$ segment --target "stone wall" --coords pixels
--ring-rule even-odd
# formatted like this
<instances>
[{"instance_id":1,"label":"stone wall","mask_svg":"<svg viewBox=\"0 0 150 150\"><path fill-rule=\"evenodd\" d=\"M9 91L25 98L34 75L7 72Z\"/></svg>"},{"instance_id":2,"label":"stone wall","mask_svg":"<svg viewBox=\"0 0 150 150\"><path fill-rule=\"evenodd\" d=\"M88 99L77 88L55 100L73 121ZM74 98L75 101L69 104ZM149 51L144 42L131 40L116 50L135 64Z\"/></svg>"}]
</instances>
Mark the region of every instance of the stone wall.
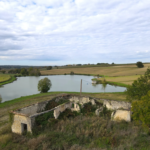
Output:
<instances>
[{"instance_id":1,"label":"stone wall","mask_svg":"<svg viewBox=\"0 0 150 150\"><path fill-rule=\"evenodd\" d=\"M66 98L70 100L70 102L65 103L58 106L50 110L44 111L46 104L50 101L41 102L18 110L14 112L14 121L12 125L12 132L20 134L22 134L25 129L30 132L32 132L32 128L34 127L35 122L35 118L40 115L47 113L51 111L54 111L54 116L56 120L59 117L60 113L66 110L67 108L72 110L73 111L80 111L80 108L79 103L83 108L85 103L91 102L93 104L91 105L96 105L96 101L94 98L84 97L63 95L65 96L63 98ZM113 101L102 99L99 100L103 101L103 105L107 107L109 109L113 110L112 115L112 117L111 115L113 121L123 120L127 121L131 121L131 114L130 112L131 104L126 102ZM60 97L56 97L55 101L59 101L62 97L61 95ZM74 107L72 107L73 105L71 104L74 104ZM118 109L122 109L123 110L118 110ZM99 113L98 111L97 114ZM99 109L101 109L100 107ZM26 128L27 126L27 130Z\"/></svg>"},{"instance_id":2,"label":"stone wall","mask_svg":"<svg viewBox=\"0 0 150 150\"><path fill-rule=\"evenodd\" d=\"M13 125L12 123L11 129L12 127L12 132L16 133L21 134L24 132L24 125L28 126L27 127L27 131L30 132L32 132L32 126L31 119L29 117L18 114L14 114L13 118L14 117Z\"/></svg>"},{"instance_id":3,"label":"stone wall","mask_svg":"<svg viewBox=\"0 0 150 150\"><path fill-rule=\"evenodd\" d=\"M89 97L84 97L72 96L72 97L68 99L72 102L78 103L82 105L86 103L90 102L90 101Z\"/></svg>"},{"instance_id":4,"label":"stone wall","mask_svg":"<svg viewBox=\"0 0 150 150\"><path fill-rule=\"evenodd\" d=\"M127 102L120 101L108 100L102 99L103 101L103 105L105 105L108 109L113 110L121 109L130 110L131 108L131 103Z\"/></svg>"},{"instance_id":5,"label":"stone wall","mask_svg":"<svg viewBox=\"0 0 150 150\"><path fill-rule=\"evenodd\" d=\"M21 109L16 110L15 112L22 114L26 114L24 115L29 116L35 114L44 110L46 105L49 101L44 101L46 102L42 102L38 103L25 107Z\"/></svg>"},{"instance_id":6,"label":"stone wall","mask_svg":"<svg viewBox=\"0 0 150 150\"><path fill-rule=\"evenodd\" d=\"M131 111L127 110L117 110L113 112L112 112L111 116L111 120L115 121L119 121L123 120L129 122L131 121Z\"/></svg>"},{"instance_id":7,"label":"stone wall","mask_svg":"<svg viewBox=\"0 0 150 150\"><path fill-rule=\"evenodd\" d=\"M60 105L56 107L55 106L54 112L54 116L56 120L59 116L60 114L60 113L66 110L67 108L70 109L72 108L72 102L68 102L70 103L67 103Z\"/></svg>"}]
</instances>

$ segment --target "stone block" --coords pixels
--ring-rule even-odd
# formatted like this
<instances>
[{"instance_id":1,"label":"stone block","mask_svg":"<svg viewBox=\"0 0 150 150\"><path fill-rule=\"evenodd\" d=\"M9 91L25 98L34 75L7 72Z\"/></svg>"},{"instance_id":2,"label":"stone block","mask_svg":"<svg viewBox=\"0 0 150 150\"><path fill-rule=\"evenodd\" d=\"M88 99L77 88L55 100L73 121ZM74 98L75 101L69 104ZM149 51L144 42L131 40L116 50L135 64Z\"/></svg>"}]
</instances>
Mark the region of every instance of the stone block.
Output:
<instances>
[{"instance_id":1,"label":"stone block","mask_svg":"<svg viewBox=\"0 0 150 150\"><path fill-rule=\"evenodd\" d=\"M131 121L131 111L125 110L117 110L113 112L112 112L111 116L111 120L116 121L122 121L123 120L129 122Z\"/></svg>"}]
</instances>

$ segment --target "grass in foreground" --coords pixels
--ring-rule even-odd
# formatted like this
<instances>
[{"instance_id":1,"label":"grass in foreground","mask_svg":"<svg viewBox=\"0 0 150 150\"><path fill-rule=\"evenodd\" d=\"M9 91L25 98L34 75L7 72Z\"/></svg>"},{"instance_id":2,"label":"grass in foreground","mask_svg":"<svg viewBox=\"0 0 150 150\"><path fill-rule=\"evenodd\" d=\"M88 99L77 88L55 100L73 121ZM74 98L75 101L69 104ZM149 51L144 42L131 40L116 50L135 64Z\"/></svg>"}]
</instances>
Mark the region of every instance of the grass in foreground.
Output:
<instances>
[{"instance_id":1,"label":"grass in foreground","mask_svg":"<svg viewBox=\"0 0 150 150\"><path fill-rule=\"evenodd\" d=\"M134 150L132 149L141 150L150 150L150 135L146 132L142 126L138 125L134 122L130 123L124 122L113 122L107 119L108 118L94 116L90 117L86 116L78 116L73 119L58 120L55 124L46 127L38 136L34 136L27 133L27 135L25 136L10 133L10 127L8 126L4 127L2 131L0 131L0 148L4 150L4 149L11 150L18 150L22 149L27 150L29 149L34 150L69 150L67 149L74 150L96 150L117 149L121 149L126 150L124 149Z\"/></svg>"},{"instance_id":2,"label":"grass in foreground","mask_svg":"<svg viewBox=\"0 0 150 150\"><path fill-rule=\"evenodd\" d=\"M78 116L73 119L60 120L56 122L53 126L48 126L38 135L31 135L27 133L27 135L23 136L11 133L10 126L8 122L8 111L14 109L20 108L29 105L33 103L39 102L51 99L62 92L50 92L48 93L42 93L34 95L23 97L10 101L0 104L0 149L15 150L26 149L26 150L30 149L34 150L38 149L39 150L69 150L67 149L74 150L84 150L115 149L142 149L146 150L150 149L150 136L144 130L142 126L138 125L134 122L130 123L123 122L117 123L119 122L113 122L106 118L94 116L91 117L87 116ZM93 97L110 99L119 100L125 100L125 93L84 93L82 94ZM67 93L79 95L79 93L73 92L64 92Z\"/></svg>"}]
</instances>

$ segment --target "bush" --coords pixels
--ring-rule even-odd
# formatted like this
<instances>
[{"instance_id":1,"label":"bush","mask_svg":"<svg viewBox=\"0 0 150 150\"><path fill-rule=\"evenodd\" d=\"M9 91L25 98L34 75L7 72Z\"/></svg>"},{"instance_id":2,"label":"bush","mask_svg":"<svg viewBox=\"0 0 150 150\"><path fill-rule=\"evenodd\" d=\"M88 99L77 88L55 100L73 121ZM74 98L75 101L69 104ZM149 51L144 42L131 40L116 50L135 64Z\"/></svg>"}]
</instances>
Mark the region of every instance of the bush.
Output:
<instances>
[{"instance_id":1,"label":"bush","mask_svg":"<svg viewBox=\"0 0 150 150\"><path fill-rule=\"evenodd\" d=\"M70 75L74 75L74 72L72 71L71 70Z\"/></svg>"},{"instance_id":2,"label":"bush","mask_svg":"<svg viewBox=\"0 0 150 150\"><path fill-rule=\"evenodd\" d=\"M48 122L48 119L53 118L54 118L54 114L53 116L54 112L55 111L50 111L50 112L40 115L35 118L35 123L37 126L41 125L45 126Z\"/></svg>"},{"instance_id":3,"label":"bush","mask_svg":"<svg viewBox=\"0 0 150 150\"><path fill-rule=\"evenodd\" d=\"M138 68L143 68L144 66L142 62L138 61L136 64Z\"/></svg>"},{"instance_id":4,"label":"bush","mask_svg":"<svg viewBox=\"0 0 150 150\"><path fill-rule=\"evenodd\" d=\"M52 68L52 66L48 66L47 69L47 70L51 70Z\"/></svg>"},{"instance_id":5,"label":"bush","mask_svg":"<svg viewBox=\"0 0 150 150\"><path fill-rule=\"evenodd\" d=\"M132 104L132 108L133 114L132 116L134 120L138 120L142 121L143 124L149 127L150 127L150 91L148 91L147 95L142 97L141 100L137 101L134 101Z\"/></svg>"},{"instance_id":6,"label":"bush","mask_svg":"<svg viewBox=\"0 0 150 150\"><path fill-rule=\"evenodd\" d=\"M142 96L145 96L150 89L150 84L149 79L150 81L150 68L148 68L144 75L140 77L132 83L132 85L127 87L127 92L126 90L127 98L128 99L136 99L140 100Z\"/></svg>"},{"instance_id":7,"label":"bush","mask_svg":"<svg viewBox=\"0 0 150 150\"><path fill-rule=\"evenodd\" d=\"M42 92L42 93L46 92L50 89L52 85L51 82L48 78L43 78L45 79L41 79L38 84L38 91Z\"/></svg>"}]
</instances>

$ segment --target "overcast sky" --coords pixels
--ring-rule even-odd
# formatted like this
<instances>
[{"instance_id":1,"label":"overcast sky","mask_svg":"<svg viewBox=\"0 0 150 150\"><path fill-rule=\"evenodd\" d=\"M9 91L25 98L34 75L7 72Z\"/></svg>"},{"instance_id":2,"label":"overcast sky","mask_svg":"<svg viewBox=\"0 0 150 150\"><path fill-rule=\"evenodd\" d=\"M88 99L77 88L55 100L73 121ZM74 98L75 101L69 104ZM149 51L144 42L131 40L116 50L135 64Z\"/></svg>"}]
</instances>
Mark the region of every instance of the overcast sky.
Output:
<instances>
[{"instance_id":1,"label":"overcast sky","mask_svg":"<svg viewBox=\"0 0 150 150\"><path fill-rule=\"evenodd\" d=\"M72 0L0 0L0 65L55 65L95 63L134 63L138 61L146 62L150 62L150 0Z\"/></svg>"}]
</instances>

